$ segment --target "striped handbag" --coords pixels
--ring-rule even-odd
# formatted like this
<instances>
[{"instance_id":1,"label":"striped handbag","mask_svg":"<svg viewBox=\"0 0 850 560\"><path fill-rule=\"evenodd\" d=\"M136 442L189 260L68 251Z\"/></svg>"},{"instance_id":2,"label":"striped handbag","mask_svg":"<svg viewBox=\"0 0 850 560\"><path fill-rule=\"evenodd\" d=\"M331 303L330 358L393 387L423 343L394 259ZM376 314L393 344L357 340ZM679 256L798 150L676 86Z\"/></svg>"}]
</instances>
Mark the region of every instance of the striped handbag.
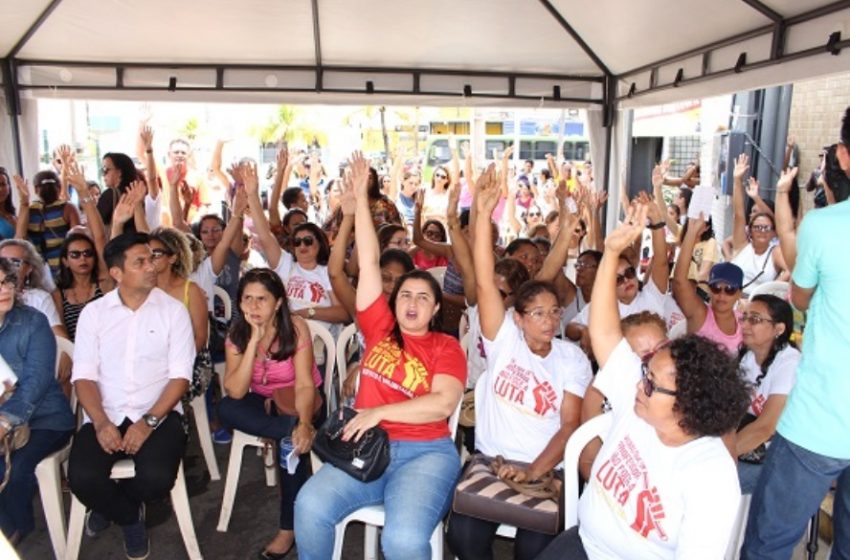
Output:
<instances>
[{"instance_id":1,"label":"striped handbag","mask_svg":"<svg viewBox=\"0 0 850 560\"><path fill-rule=\"evenodd\" d=\"M521 483L500 479L496 473L502 464L511 464L527 468L529 464L516 461L506 461L501 457L492 458L479 453L473 456L455 490L453 505L453 512L460 514L497 523L512 525L524 529L547 534L557 534L563 526L563 516L561 510L561 495L562 483L551 470L541 480Z\"/></svg>"}]
</instances>

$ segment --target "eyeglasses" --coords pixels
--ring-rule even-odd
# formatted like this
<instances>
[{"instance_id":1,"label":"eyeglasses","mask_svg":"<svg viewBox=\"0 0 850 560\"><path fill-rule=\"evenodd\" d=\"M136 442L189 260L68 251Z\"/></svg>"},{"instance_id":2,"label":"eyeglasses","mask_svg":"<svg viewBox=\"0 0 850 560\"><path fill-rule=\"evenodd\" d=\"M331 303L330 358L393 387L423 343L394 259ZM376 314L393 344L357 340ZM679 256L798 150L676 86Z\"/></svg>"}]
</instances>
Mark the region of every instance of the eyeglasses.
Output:
<instances>
[{"instance_id":1,"label":"eyeglasses","mask_svg":"<svg viewBox=\"0 0 850 560\"><path fill-rule=\"evenodd\" d=\"M590 262L584 262L578 261L575 265L576 270L591 269L597 268L598 264Z\"/></svg>"},{"instance_id":2,"label":"eyeglasses","mask_svg":"<svg viewBox=\"0 0 850 560\"><path fill-rule=\"evenodd\" d=\"M538 308L528 312L524 312L524 314L530 316L534 321L539 323L544 321L547 318L557 322L560 322L562 311L560 307L553 308L548 311Z\"/></svg>"},{"instance_id":3,"label":"eyeglasses","mask_svg":"<svg viewBox=\"0 0 850 560\"><path fill-rule=\"evenodd\" d=\"M501 289L498 290L503 300L507 299L509 297L513 296L513 292L507 292Z\"/></svg>"},{"instance_id":4,"label":"eyeglasses","mask_svg":"<svg viewBox=\"0 0 850 560\"><path fill-rule=\"evenodd\" d=\"M773 324L777 322L767 317L762 316L754 313L749 313L745 312L741 314L740 319L742 322L746 322L752 325L756 325L767 322Z\"/></svg>"},{"instance_id":5,"label":"eyeglasses","mask_svg":"<svg viewBox=\"0 0 850 560\"><path fill-rule=\"evenodd\" d=\"M16 268L20 268L25 262L25 260L21 258L13 257L3 257L5 260L9 262L12 266Z\"/></svg>"},{"instance_id":6,"label":"eyeglasses","mask_svg":"<svg viewBox=\"0 0 850 560\"><path fill-rule=\"evenodd\" d=\"M677 392L659 386L653 379L649 377L650 370L649 366L649 362L657 351L652 352L643 358L641 364L641 377L644 394L649 398L656 392L670 396L677 396Z\"/></svg>"},{"instance_id":7,"label":"eyeglasses","mask_svg":"<svg viewBox=\"0 0 850 560\"><path fill-rule=\"evenodd\" d=\"M293 247L299 247L303 244L306 247L311 247L314 243L316 239L312 236L306 236L302 237L297 237L293 239Z\"/></svg>"},{"instance_id":8,"label":"eyeglasses","mask_svg":"<svg viewBox=\"0 0 850 560\"><path fill-rule=\"evenodd\" d=\"M68 251L68 257L74 260L79 259L83 257L87 258L91 258L95 256L95 252L89 248L85 250L74 250Z\"/></svg>"},{"instance_id":9,"label":"eyeglasses","mask_svg":"<svg viewBox=\"0 0 850 560\"><path fill-rule=\"evenodd\" d=\"M769 232L774 230L773 225L760 224L758 225L753 225L750 229L755 232Z\"/></svg>"},{"instance_id":10,"label":"eyeglasses","mask_svg":"<svg viewBox=\"0 0 850 560\"><path fill-rule=\"evenodd\" d=\"M712 284L708 286L710 290L713 294L718 295L723 292L730 296L736 294L739 290L739 288L732 286L724 284Z\"/></svg>"},{"instance_id":11,"label":"eyeglasses","mask_svg":"<svg viewBox=\"0 0 850 560\"><path fill-rule=\"evenodd\" d=\"M622 285L626 280L630 280L636 278L636 271L634 267L629 267L624 270L623 274L617 274L616 282L617 286Z\"/></svg>"},{"instance_id":12,"label":"eyeglasses","mask_svg":"<svg viewBox=\"0 0 850 560\"><path fill-rule=\"evenodd\" d=\"M157 248L152 250L152 259L156 260L161 258L165 256L171 256L175 253L166 249L161 249Z\"/></svg>"},{"instance_id":13,"label":"eyeglasses","mask_svg":"<svg viewBox=\"0 0 850 560\"><path fill-rule=\"evenodd\" d=\"M527 214L528 217L538 217L542 216L541 212L537 211L532 211Z\"/></svg>"},{"instance_id":14,"label":"eyeglasses","mask_svg":"<svg viewBox=\"0 0 850 560\"><path fill-rule=\"evenodd\" d=\"M104 175L113 170L113 168L102 166L100 170L103 175Z\"/></svg>"},{"instance_id":15,"label":"eyeglasses","mask_svg":"<svg viewBox=\"0 0 850 560\"><path fill-rule=\"evenodd\" d=\"M18 280L17 276L13 274L10 274L5 276L0 282L0 289L15 290L17 285Z\"/></svg>"},{"instance_id":16,"label":"eyeglasses","mask_svg":"<svg viewBox=\"0 0 850 560\"><path fill-rule=\"evenodd\" d=\"M440 174L434 174L434 177L437 179L447 179L448 177L447 175L439 173Z\"/></svg>"}]
</instances>

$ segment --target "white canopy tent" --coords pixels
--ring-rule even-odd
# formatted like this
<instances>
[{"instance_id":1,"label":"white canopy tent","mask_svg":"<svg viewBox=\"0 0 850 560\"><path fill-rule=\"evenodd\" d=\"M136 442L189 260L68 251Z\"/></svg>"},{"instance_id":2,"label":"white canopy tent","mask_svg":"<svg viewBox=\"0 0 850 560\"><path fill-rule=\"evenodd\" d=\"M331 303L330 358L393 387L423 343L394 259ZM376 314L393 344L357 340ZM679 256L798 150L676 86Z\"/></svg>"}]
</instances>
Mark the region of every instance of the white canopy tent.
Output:
<instances>
[{"instance_id":1,"label":"white canopy tent","mask_svg":"<svg viewBox=\"0 0 850 560\"><path fill-rule=\"evenodd\" d=\"M617 177L626 157L627 137L616 116L621 110L766 86L850 70L850 55L841 51L849 45L850 0L430 0L426 2L407 0L185 0L176 4L167 0L8 0L0 4L2 75L0 162L16 161L18 169L34 170L38 153L35 99L42 97L105 99L240 101L246 102L580 107L587 109L593 161L608 163L598 175L607 186L607 177Z\"/></svg>"}]
</instances>

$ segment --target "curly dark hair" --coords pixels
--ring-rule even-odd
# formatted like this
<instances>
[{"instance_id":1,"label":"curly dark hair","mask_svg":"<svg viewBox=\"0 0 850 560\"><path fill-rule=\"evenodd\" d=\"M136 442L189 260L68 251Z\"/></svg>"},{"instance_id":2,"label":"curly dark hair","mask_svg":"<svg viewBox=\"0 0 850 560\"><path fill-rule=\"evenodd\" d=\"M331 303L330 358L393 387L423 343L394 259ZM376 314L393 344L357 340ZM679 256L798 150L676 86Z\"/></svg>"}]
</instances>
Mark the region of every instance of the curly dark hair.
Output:
<instances>
[{"instance_id":1,"label":"curly dark hair","mask_svg":"<svg viewBox=\"0 0 850 560\"><path fill-rule=\"evenodd\" d=\"M673 410L681 415L679 425L685 433L696 436L720 436L737 428L750 403L750 388L741 374L736 357L732 356L719 344L698 335L690 335L671 341L669 348L676 370L676 398Z\"/></svg>"},{"instance_id":2,"label":"curly dark hair","mask_svg":"<svg viewBox=\"0 0 850 560\"><path fill-rule=\"evenodd\" d=\"M330 255L330 245L324 231L318 226L310 222L305 222L295 227L292 232L292 237L294 241L296 235L304 231L311 233L319 245L317 257L317 264L326 266Z\"/></svg>"}]
</instances>

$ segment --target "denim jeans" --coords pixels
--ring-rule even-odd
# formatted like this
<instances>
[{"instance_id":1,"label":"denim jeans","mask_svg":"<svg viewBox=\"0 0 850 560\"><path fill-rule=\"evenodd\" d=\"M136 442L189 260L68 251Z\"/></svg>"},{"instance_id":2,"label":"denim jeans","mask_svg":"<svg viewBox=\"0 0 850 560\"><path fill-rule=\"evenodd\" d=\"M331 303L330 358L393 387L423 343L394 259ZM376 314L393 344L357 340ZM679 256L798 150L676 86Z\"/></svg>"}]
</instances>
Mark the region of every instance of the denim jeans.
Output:
<instances>
[{"instance_id":1,"label":"denim jeans","mask_svg":"<svg viewBox=\"0 0 850 560\"><path fill-rule=\"evenodd\" d=\"M817 511L833 480L838 479L833 515L834 541L831 559L850 560L850 467L850 460L829 458L809 451L787 440L778 433L774 437L753 495L741 558L747 560L781 560L790 558L794 548L804 533L807 521Z\"/></svg>"},{"instance_id":2,"label":"denim jeans","mask_svg":"<svg viewBox=\"0 0 850 560\"><path fill-rule=\"evenodd\" d=\"M70 439L72 431L33 429L27 444L11 454L12 468L8 485L0 494L0 527L7 538L17 531L21 539L34 529L33 508L33 500L37 484L35 468L42 459L65 446ZM6 467L4 457L0 455L0 481L4 475Z\"/></svg>"},{"instance_id":3,"label":"denim jeans","mask_svg":"<svg viewBox=\"0 0 850 560\"><path fill-rule=\"evenodd\" d=\"M219 404L219 416L222 423L227 427L255 436L273 439L277 442L284 437L290 436L298 421L297 417L279 415L273 410L271 414L266 413L265 404L266 398L256 393L247 393L241 400L225 396ZM287 470L280 467L279 460L275 459L280 483L280 498L279 529L284 530L294 530L294 506L296 497L309 476L310 463L309 455L302 455L294 474L290 475Z\"/></svg>"},{"instance_id":4,"label":"denim jeans","mask_svg":"<svg viewBox=\"0 0 850 560\"><path fill-rule=\"evenodd\" d=\"M748 463L738 460L737 467L740 486L742 495L752 494L754 491L763 470L763 464L756 464Z\"/></svg>"},{"instance_id":5,"label":"denim jeans","mask_svg":"<svg viewBox=\"0 0 850 560\"><path fill-rule=\"evenodd\" d=\"M453 443L448 437L431 441L394 441L390 443L390 464L380 478L367 484L326 463L303 487L296 501L295 514L295 534L300 560L325 560L332 557L335 525L352 512L365 506L383 504L386 512L384 529L381 538L381 544L384 555L388 560L428 560L431 556L429 539L434 529L447 512L460 471L460 461Z\"/></svg>"}]
</instances>

